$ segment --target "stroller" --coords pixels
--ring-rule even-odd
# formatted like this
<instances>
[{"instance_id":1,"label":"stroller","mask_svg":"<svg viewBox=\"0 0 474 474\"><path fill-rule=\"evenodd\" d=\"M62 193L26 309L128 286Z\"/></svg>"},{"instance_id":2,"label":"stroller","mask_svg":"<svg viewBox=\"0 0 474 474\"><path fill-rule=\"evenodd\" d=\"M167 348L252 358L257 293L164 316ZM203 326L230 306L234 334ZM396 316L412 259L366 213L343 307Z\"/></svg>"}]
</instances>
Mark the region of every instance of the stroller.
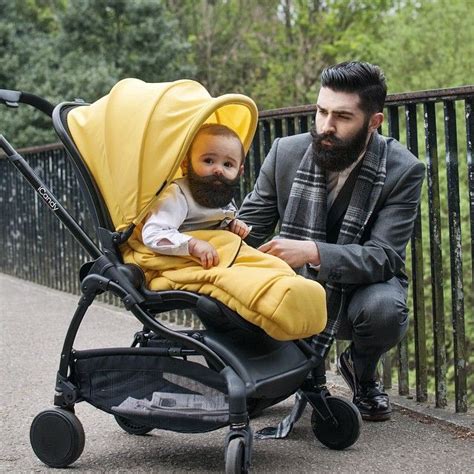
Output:
<instances>
[{"instance_id":1,"label":"stroller","mask_svg":"<svg viewBox=\"0 0 474 474\"><path fill-rule=\"evenodd\" d=\"M277 341L212 297L184 290L150 291L139 266L124 262L122 251L136 226L148 213L156 198L174 177L197 130L205 121L225 124L237 132L248 151L257 122L257 111L254 103L244 95L230 94L214 98L198 83L186 80L159 84L148 84L135 79L126 79L118 83L108 95L91 105L78 100L54 106L38 96L18 91L0 90L0 102L10 107L28 104L50 116L55 130L66 148L96 229L96 242L83 230L13 147L0 134L0 146L10 160L91 257L79 271L82 295L65 337L55 386L54 407L38 414L31 424L30 439L35 455L48 466L60 468L70 465L80 457L85 443L84 429L74 412L75 403L84 401L114 416L119 426L131 435L143 435L156 428L186 433L202 433L230 426L225 441L225 466L228 473L246 472L250 469L253 435L249 419L296 393L313 407L311 422L315 437L328 448L339 450L352 446L358 438L361 424L360 413L351 402L331 395L326 387L325 364L305 340ZM144 327L134 337L130 347L77 350L73 348L76 335L87 310L96 297L105 291L116 295ZM204 330L171 330L156 318L159 314L176 309L189 309L200 319ZM84 126L84 111L98 103L97 114L89 114L88 126ZM160 166L155 165L159 154Z\"/></svg>"}]
</instances>

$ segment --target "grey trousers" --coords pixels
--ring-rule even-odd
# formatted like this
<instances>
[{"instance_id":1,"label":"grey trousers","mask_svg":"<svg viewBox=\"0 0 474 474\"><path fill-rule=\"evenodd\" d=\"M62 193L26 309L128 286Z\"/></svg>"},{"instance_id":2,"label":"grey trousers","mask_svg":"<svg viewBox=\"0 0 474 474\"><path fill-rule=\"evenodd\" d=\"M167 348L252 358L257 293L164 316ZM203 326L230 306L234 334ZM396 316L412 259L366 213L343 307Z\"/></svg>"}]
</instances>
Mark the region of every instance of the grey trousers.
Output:
<instances>
[{"instance_id":1,"label":"grey trousers","mask_svg":"<svg viewBox=\"0 0 474 474\"><path fill-rule=\"evenodd\" d=\"M337 335L337 339L347 339L352 340L352 355L357 376L360 382L374 380L378 363L382 355L397 344L403 337L408 327L407 289L406 282L401 282L398 278L394 277L386 282L372 284L358 287L350 294L346 313L342 318L340 328Z\"/></svg>"}]
</instances>

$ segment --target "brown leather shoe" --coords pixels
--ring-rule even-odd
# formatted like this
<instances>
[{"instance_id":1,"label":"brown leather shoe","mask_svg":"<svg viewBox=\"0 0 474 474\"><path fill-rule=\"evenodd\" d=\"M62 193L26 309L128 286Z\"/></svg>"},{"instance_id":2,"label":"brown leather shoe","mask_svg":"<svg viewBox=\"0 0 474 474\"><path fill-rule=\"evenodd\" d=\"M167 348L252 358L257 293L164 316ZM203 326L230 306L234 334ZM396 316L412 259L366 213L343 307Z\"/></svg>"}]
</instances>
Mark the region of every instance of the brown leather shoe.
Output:
<instances>
[{"instance_id":1,"label":"brown leather shoe","mask_svg":"<svg viewBox=\"0 0 474 474\"><path fill-rule=\"evenodd\" d=\"M385 421L390 419L392 410L388 395L382 391L379 383L375 381L360 383L357 379L354 368L351 352L351 346L349 346L340 356L337 362L339 372L353 392L353 402L359 410L363 419L367 421Z\"/></svg>"}]
</instances>

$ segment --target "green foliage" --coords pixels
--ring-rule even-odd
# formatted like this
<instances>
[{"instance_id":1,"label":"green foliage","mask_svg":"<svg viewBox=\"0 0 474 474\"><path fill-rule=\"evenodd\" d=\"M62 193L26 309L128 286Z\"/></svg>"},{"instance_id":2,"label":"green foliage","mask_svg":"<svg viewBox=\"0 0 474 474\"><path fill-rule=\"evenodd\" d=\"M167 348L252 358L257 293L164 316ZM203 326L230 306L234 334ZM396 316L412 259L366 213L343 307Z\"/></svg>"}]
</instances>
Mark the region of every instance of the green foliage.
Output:
<instances>
[{"instance_id":1,"label":"green foliage","mask_svg":"<svg viewBox=\"0 0 474 474\"><path fill-rule=\"evenodd\" d=\"M71 2L59 18L61 29L58 39L61 56L70 60L68 66L75 68L71 72L87 76L96 63L109 69L108 79L115 81L119 78L128 77L138 77L144 81L153 82L167 81L179 78L192 72L192 68L181 61L181 56L185 55L188 46L179 33L176 22L160 3L153 0L128 1L124 0L83 0L79 2ZM91 65L88 69L81 61L74 67L74 63L81 58Z\"/></svg>"},{"instance_id":2,"label":"green foliage","mask_svg":"<svg viewBox=\"0 0 474 474\"><path fill-rule=\"evenodd\" d=\"M192 73L194 68L184 60L189 46L180 35L177 22L159 1L151 0L80 0L76 1L34 0L1 1L0 38L2 49L2 71L0 75L0 88L20 90L37 94L55 103L80 97L87 101L93 101L106 94L117 81L126 77L137 77L146 81L155 82L175 80ZM14 113L1 109L2 133L17 146L35 145L55 140L49 120L38 113L24 107Z\"/></svg>"},{"instance_id":3,"label":"green foliage","mask_svg":"<svg viewBox=\"0 0 474 474\"><path fill-rule=\"evenodd\" d=\"M168 7L179 20L181 28L191 44L191 58L197 66L196 77L213 93L221 93L231 90L238 92L243 91L255 98L261 109L309 103L314 100L317 91L320 72L327 65L335 62L341 56L351 56L361 45L370 42L371 33L376 34L381 17L393 2L386 0L359 1L335 0L326 2L302 0L265 0L258 3L250 0L232 0L218 2L186 0L178 2L168 1Z\"/></svg>"},{"instance_id":4,"label":"green foliage","mask_svg":"<svg viewBox=\"0 0 474 474\"><path fill-rule=\"evenodd\" d=\"M13 2L6 0L0 0L0 8L2 15L0 22L0 60L2 64L0 75L0 87L6 89L25 90L50 98L52 92L49 77L50 64L47 58L54 52L54 45L51 38L55 28L54 23L49 12L54 2L41 2L42 6L32 1L20 0ZM0 122L2 126L2 133L15 144L23 145L50 142L54 140L50 122L41 113L24 108L14 112L6 110L2 107L0 111Z\"/></svg>"},{"instance_id":5,"label":"green foliage","mask_svg":"<svg viewBox=\"0 0 474 474\"><path fill-rule=\"evenodd\" d=\"M368 60L378 64L386 71L390 92L455 86L472 82L471 74L474 69L474 9L464 0L327 0L179 0L15 0L1 0L0 37L2 68L0 72L0 87L30 91L55 102L81 97L90 102L107 93L111 86L124 77L135 77L152 82L168 81L186 77L198 80L214 95L230 92L241 92L253 97L260 109L283 107L313 102L317 94L320 71L327 65L350 59ZM46 119L30 111L20 110L14 114L0 110L2 132L19 145L32 145L54 140Z\"/></svg>"},{"instance_id":6,"label":"green foliage","mask_svg":"<svg viewBox=\"0 0 474 474\"><path fill-rule=\"evenodd\" d=\"M387 74L391 92L401 92L458 86L472 83L472 72L474 68L474 10L472 2L463 0L429 0L419 1L410 0L406 1L398 1L395 10L384 15L380 27L380 35L381 41L373 43L372 47L367 50L367 58L381 66Z\"/></svg>"}]
</instances>

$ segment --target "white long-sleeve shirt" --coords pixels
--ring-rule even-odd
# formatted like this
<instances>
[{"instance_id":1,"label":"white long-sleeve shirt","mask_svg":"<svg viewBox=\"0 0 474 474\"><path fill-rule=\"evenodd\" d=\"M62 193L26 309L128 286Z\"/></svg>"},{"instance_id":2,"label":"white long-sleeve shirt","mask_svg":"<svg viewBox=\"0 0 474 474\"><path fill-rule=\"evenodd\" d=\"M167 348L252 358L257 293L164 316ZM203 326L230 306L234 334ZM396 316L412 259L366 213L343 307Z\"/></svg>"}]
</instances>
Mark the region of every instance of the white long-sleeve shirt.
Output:
<instances>
[{"instance_id":1,"label":"white long-sleeve shirt","mask_svg":"<svg viewBox=\"0 0 474 474\"><path fill-rule=\"evenodd\" d=\"M202 229L211 229L226 228L235 217L236 209L234 205L230 204L223 208L213 209L203 207L196 203L190 193L186 177L172 183L158 200L157 204L147 219L142 230L142 239L144 244L157 253L168 255L189 255L188 244L192 237L183 233L183 231Z\"/></svg>"}]
</instances>

